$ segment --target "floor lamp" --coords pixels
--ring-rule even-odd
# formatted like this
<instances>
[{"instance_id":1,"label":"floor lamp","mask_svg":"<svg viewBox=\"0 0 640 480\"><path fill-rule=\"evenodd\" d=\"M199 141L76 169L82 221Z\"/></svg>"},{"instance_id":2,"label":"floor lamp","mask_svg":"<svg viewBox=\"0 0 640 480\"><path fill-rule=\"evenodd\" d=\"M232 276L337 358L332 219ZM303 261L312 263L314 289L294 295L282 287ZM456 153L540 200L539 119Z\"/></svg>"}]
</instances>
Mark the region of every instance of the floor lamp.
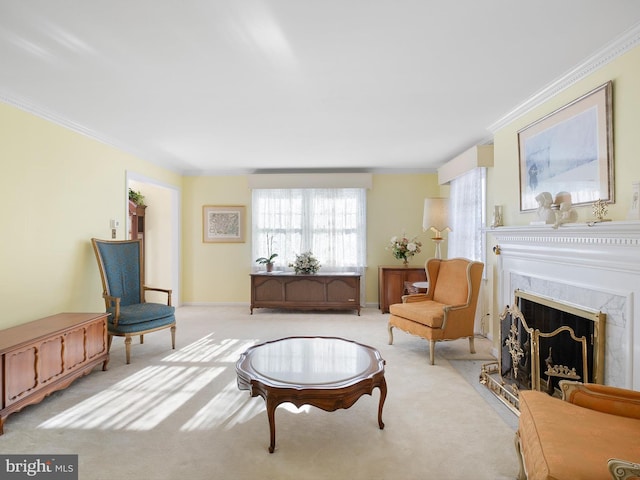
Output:
<instances>
[{"instance_id":1,"label":"floor lamp","mask_svg":"<svg viewBox=\"0 0 640 480\"><path fill-rule=\"evenodd\" d=\"M444 239L442 234L453 230L447 225L448 221L448 198L427 198L424 200L423 221L423 231L431 230L434 234L432 240L435 244L435 258L441 259L441 244Z\"/></svg>"}]
</instances>

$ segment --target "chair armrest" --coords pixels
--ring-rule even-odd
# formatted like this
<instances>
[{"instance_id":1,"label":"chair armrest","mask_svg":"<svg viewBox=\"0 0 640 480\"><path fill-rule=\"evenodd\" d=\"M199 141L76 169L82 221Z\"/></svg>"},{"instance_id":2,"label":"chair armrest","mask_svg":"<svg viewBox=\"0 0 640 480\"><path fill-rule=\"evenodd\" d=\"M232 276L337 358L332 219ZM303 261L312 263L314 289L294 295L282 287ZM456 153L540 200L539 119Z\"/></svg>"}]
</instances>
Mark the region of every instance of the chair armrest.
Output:
<instances>
[{"instance_id":1,"label":"chair armrest","mask_svg":"<svg viewBox=\"0 0 640 480\"><path fill-rule=\"evenodd\" d=\"M629 418L640 419L640 391L637 391L605 385L575 382L575 381L562 380L559 383L562 393L563 400L576 405L593 410Z\"/></svg>"},{"instance_id":2,"label":"chair armrest","mask_svg":"<svg viewBox=\"0 0 640 480\"><path fill-rule=\"evenodd\" d=\"M613 458L608 460L608 466L612 479L617 480L625 480L629 479L636 478L640 475L640 464L618 459Z\"/></svg>"},{"instance_id":3,"label":"chair armrest","mask_svg":"<svg viewBox=\"0 0 640 480\"><path fill-rule=\"evenodd\" d=\"M143 288L144 292L151 291L166 293L168 297L167 301L167 305L171 307L171 301L172 289L167 289L155 287L145 286L143 286Z\"/></svg>"},{"instance_id":4,"label":"chair armrest","mask_svg":"<svg viewBox=\"0 0 640 480\"><path fill-rule=\"evenodd\" d=\"M104 292L103 297L105 301L105 306L107 311L114 307L113 323L116 328L118 325L120 314L120 304L121 298L108 295Z\"/></svg>"},{"instance_id":5,"label":"chair armrest","mask_svg":"<svg viewBox=\"0 0 640 480\"><path fill-rule=\"evenodd\" d=\"M417 293L419 294L414 294L404 295L400 298L402 298L402 303L408 303L419 302L428 300L427 294L423 293Z\"/></svg>"},{"instance_id":6,"label":"chair armrest","mask_svg":"<svg viewBox=\"0 0 640 480\"><path fill-rule=\"evenodd\" d=\"M445 331L448 321L452 321L454 322L462 317L464 320L467 316L466 310L470 307L469 303L458 305L445 305L443 308L444 316L443 321L441 329Z\"/></svg>"}]
</instances>

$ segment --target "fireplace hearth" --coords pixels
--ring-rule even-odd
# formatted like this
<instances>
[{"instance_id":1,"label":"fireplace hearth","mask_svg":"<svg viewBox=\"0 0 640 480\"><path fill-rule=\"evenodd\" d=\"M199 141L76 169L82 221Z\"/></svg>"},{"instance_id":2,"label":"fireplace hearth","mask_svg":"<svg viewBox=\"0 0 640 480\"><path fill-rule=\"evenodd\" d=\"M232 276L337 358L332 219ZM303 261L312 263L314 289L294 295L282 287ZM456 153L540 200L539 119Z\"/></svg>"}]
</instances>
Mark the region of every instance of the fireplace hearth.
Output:
<instances>
[{"instance_id":1,"label":"fireplace hearth","mask_svg":"<svg viewBox=\"0 0 640 480\"><path fill-rule=\"evenodd\" d=\"M565 379L594 383L603 383L604 342L600 341L604 332L606 315L601 312L574 306L545 297L517 290L513 304L506 306L500 317L500 347L499 361L486 364L482 368L480 381L502 400L511 410L518 411L519 390L542 390L551 395L560 396L559 381Z\"/></svg>"}]
</instances>

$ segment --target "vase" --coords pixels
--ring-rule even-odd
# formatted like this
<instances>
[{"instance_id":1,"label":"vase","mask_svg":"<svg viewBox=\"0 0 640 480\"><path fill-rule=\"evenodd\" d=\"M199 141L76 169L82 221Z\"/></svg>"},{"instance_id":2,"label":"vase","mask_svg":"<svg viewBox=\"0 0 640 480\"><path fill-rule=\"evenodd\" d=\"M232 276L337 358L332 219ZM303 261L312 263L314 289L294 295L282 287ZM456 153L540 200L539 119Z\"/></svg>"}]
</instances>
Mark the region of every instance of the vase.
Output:
<instances>
[{"instance_id":1,"label":"vase","mask_svg":"<svg viewBox=\"0 0 640 480\"><path fill-rule=\"evenodd\" d=\"M267 263L266 266L266 271L268 272L272 272L273 270L274 264L272 263Z\"/></svg>"},{"instance_id":2,"label":"vase","mask_svg":"<svg viewBox=\"0 0 640 480\"><path fill-rule=\"evenodd\" d=\"M404 267L408 267L409 261L407 258L404 258L403 261L403 265Z\"/></svg>"}]
</instances>

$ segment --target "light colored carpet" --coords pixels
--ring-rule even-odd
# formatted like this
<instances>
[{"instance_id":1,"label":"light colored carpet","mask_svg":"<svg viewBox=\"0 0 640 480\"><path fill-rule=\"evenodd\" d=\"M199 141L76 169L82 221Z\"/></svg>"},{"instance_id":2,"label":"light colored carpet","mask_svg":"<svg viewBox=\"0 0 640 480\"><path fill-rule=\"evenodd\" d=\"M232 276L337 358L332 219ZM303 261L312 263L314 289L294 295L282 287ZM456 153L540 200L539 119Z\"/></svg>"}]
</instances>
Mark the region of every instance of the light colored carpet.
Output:
<instances>
[{"instance_id":1,"label":"light colored carpet","mask_svg":"<svg viewBox=\"0 0 640 480\"><path fill-rule=\"evenodd\" d=\"M115 338L108 372L97 370L37 404L8 417L0 444L1 453L34 454L79 454L79 479L297 479L515 479L518 469L513 442L514 430L447 359L467 364L491 358L489 341L476 339L477 355L469 355L467 340L437 344L435 366L428 365L428 342L396 330L394 345L388 345L387 315L366 307L359 318L354 312L281 312L258 309L250 316L248 306L191 306L178 309L177 350L170 350L170 336L167 330L148 335L143 346L134 343L131 364L125 366L123 340ZM342 336L378 348L386 362L388 393L383 413L384 431L377 427L378 390L359 399L350 409L328 412L312 407L279 406L276 412L276 453L268 454L269 430L263 399L236 388L235 363L240 353L254 343L292 335Z\"/></svg>"}]
</instances>

